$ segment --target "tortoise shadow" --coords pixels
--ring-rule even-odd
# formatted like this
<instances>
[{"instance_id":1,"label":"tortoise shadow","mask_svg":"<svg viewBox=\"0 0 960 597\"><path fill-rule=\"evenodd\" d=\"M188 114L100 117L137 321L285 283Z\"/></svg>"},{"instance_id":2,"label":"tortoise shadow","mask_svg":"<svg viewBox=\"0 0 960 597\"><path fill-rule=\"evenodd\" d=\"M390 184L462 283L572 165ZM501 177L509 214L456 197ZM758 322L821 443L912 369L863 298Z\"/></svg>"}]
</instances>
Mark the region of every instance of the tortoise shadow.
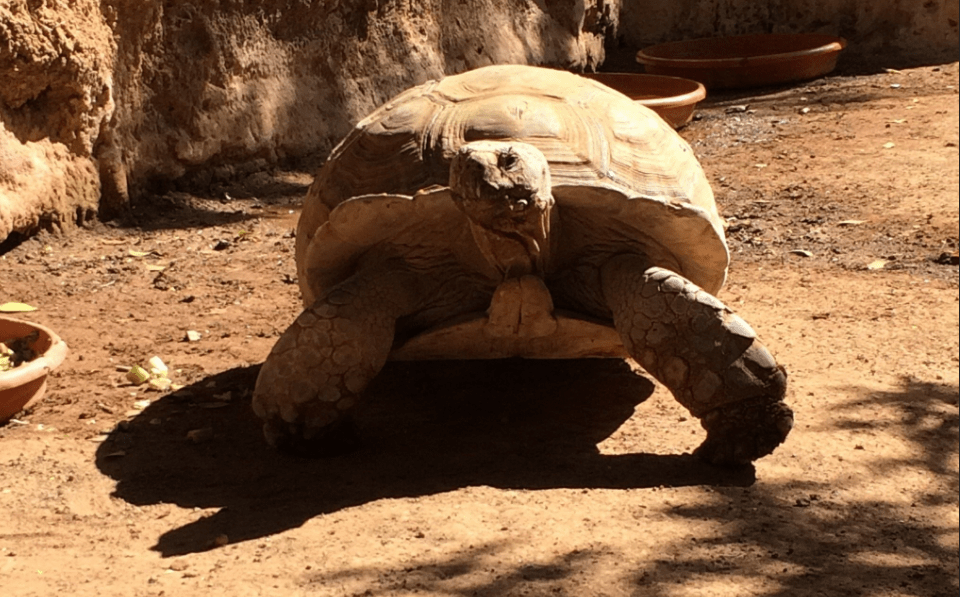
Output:
<instances>
[{"instance_id":1,"label":"tortoise shadow","mask_svg":"<svg viewBox=\"0 0 960 597\"><path fill-rule=\"evenodd\" d=\"M652 395L655 386L620 360L512 361L461 361L389 364L370 387L355 417L364 443L358 451L334 458L308 459L286 456L268 448L262 438L259 421L250 410L249 395L260 366L233 369L206 378L159 400L109 437L97 450L97 468L117 481L114 496L139 506L170 503L186 508L219 508L218 512L162 534L154 548L166 557L213 549L224 534L231 543L264 537L297 527L316 516L382 499L430 495L478 485L515 489L578 488L633 488L698 485L747 486L754 482L753 466L731 471L708 466L690 455L603 455L596 447L634 414L634 408Z\"/></svg>"}]
</instances>

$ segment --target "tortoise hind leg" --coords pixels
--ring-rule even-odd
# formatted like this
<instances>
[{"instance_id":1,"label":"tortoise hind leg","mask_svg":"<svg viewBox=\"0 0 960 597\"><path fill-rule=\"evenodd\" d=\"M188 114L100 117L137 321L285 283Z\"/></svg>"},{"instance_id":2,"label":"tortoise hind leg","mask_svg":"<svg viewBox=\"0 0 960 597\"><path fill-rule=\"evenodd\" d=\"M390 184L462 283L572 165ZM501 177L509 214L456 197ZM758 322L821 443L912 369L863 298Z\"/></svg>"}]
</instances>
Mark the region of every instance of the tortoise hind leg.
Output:
<instances>
[{"instance_id":1,"label":"tortoise hind leg","mask_svg":"<svg viewBox=\"0 0 960 597\"><path fill-rule=\"evenodd\" d=\"M602 289L626 349L647 371L667 387L681 404L700 420L708 437L696 451L697 455L714 464L731 465L744 464L769 454L785 439L793 424L793 413L783 402L786 389L786 375L746 322L727 308L715 297L674 272L649 265L641 256L621 255L610 260L601 269Z\"/></svg>"},{"instance_id":2,"label":"tortoise hind leg","mask_svg":"<svg viewBox=\"0 0 960 597\"><path fill-rule=\"evenodd\" d=\"M264 433L269 443L281 449L298 453L323 455L347 451L357 444L348 415L366 386L385 364L393 341L396 319L415 308L423 294L419 278L402 270L373 272L360 272L334 288L302 313L281 336L263 364L255 386L252 403L254 411L264 422Z\"/></svg>"}]
</instances>

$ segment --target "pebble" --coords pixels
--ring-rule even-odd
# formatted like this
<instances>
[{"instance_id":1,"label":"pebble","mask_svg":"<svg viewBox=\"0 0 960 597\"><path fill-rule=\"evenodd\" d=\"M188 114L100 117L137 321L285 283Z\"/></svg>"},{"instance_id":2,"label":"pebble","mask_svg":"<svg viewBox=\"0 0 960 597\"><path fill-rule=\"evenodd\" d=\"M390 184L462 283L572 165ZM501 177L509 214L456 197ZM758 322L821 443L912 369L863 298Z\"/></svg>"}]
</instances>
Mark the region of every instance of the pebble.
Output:
<instances>
[{"instance_id":1,"label":"pebble","mask_svg":"<svg viewBox=\"0 0 960 597\"><path fill-rule=\"evenodd\" d=\"M211 440L214 436L213 429L209 427L197 429L187 431L186 437L188 440L196 444L204 443Z\"/></svg>"}]
</instances>

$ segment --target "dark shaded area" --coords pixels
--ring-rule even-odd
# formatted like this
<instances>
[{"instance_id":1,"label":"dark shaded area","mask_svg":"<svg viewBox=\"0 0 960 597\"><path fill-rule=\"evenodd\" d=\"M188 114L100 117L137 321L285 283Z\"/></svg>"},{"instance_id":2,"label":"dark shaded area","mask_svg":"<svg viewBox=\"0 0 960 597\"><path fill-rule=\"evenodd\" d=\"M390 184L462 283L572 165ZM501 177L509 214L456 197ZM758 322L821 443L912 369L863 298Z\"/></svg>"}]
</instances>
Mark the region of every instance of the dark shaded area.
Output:
<instances>
[{"instance_id":1,"label":"dark shaded area","mask_svg":"<svg viewBox=\"0 0 960 597\"><path fill-rule=\"evenodd\" d=\"M403 569L380 569L373 567L361 567L329 572L308 573L302 582L304 587L325 587L333 583L359 578L366 580L369 585L378 589L368 589L367 595L390 594L397 591L444 595L462 595L466 597L502 597L506 595L552 595L577 597L594 594L587 583L576 578L582 570L588 569L600 557L604 555L603 550L586 549L567 552L544 563L519 565L508 568L500 568L492 581L480 584L471 584L458 589L460 576L484 573L485 558L498 558L498 553L509 548L509 542L503 541L468 547L453 557L441 562L412 562ZM534 592L523 592L524 588Z\"/></svg>"},{"instance_id":2,"label":"dark shaded area","mask_svg":"<svg viewBox=\"0 0 960 597\"><path fill-rule=\"evenodd\" d=\"M836 407L838 420L836 426L840 429L864 431L868 433L879 433L890 426L889 422L867 420L849 416L855 411L873 407L893 408L901 414L895 424L899 434L911 441L915 448L911 459L890 458L881 463L882 469L892 475L905 468L925 470L935 474L949 484L949 492L930 494L928 504L945 503L939 500L947 499L946 503L960 504L960 482L956 468L957 457L960 452L960 416L957 409L960 396L960 386L953 384L940 384L920 381L912 378L904 378L901 383L901 390L897 392L876 392L866 398Z\"/></svg>"},{"instance_id":3,"label":"dark shaded area","mask_svg":"<svg viewBox=\"0 0 960 597\"><path fill-rule=\"evenodd\" d=\"M896 508L883 501L860 502L850 505L836 503L829 495L809 493L791 503L782 498L783 488L758 487L747 491L724 488L716 489L724 498L716 505L698 508L680 508L675 514L693 520L722 520L740 518L741 522L724 535L668 548L666 552L682 554L675 558L661 558L635 577L638 595L670 595L668 588L678 583L721 581L729 575L772 580L779 586L762 594L768 597L790 597L812 595L878 595L898 588L899 594L932 597L949 597L957 594L957 554L939 543L937 533L942 527L923 521L902 519ZM930 563L916 564L889 563L900 555L907 562L919 560Z\"/></svg>"},{"instance_id":4,"label":"dark shaded area","mask_svg":"<svg viewBox=\"0 0 960 597\"><path fill-rule=\"evenodd\" d=\"M17 231L12 231L0 244L0 255L4 255L23 244L29 237Z\"/></svg>"},{"instance_id":5,"label":"dark shaded area","mask_svg":"<svg viewBox=\"0 0 960 597\"><path fill-rule=\"evenodd\" d=\"M230 182L227 174L215 180L209 177L199 177L175 186L171 184L163 187L158 194L134 204L111 224L120 228L147 231L223 226L270 216L287 208L298 208L309 187L300 175L295 182L280 172L263 171Z\"/></svg>"},{"instance_id":6,"label":"dark shaded area","mask_svg":"<svg viewBox=\"0 0 960 597\"><path fill-rule=\"evenodd\" d=\"M769 597L896 594L929 597L950 597L958 594L958 553L949 547L951 530L940 521L904 514L903 506L894 500L848 501L841 486L826 486L801 480L775 485L761 482L748 486L710 483L711 498L695 506L673 505L667 515L691 521L720 521L721 533L687 538L659 545L659 555L641 570L633 570L624 562L624 575L635 588L632 595L650 597L673 595L678 585L709 594L725 594L732 577L744 593ZM405 568L361 567L307 574L302 584L307 587L343 579L364 578L372 596L401 590L434 594L490 597L511 594L544 594L569 596L589 594L588 579L599 569L609 570L614 561L633 561L632 556L598 549L575 550L537 564L522 564L497 570L494 580L464 587L456 577L484 573L484 559L496 560L499 552L510 549L506 542L466 547L454 557L441 561L410 562ZM956 461L958 448L957 385L926 383L905 379L901 391L875 393L837 408L836 429L870 429L872 423L858 419L875 406L894 406L904 413L889 435L908 438L914 445L916 457L908 460L889 460L875 470L878 477L919 469L934 473L942 483L932 488L927 499L939 504L958 503Z\"/></svg>"},{"instance_id":7,"label":"dark shaded area","mask_svg":"<svg viewBox=\"0 0 960 597\"><path fill-rule=\"evenodd\" d=\"M727 534L675 547L681 556L675 559L661 558L653 567L637 575L638 595L669 595L662 587L689 580L693 575L705 580L733 573L748 577L773 577L780 587L763 595L781 597L809 595L877 595L896 589L898 594L931 597L946 597L958 594L958 552L947 547L951 542L942 521L905 515L897 499L853 501L843 500L843 487L817 487L797 481L789 486L772 486L761 483L746 489L719 487L713 491L724 499L705 507L677 508L675 514L694 520L740 520ZM836 429L880 429L884 423L861 419L865 413L876 412L871 406L893 406L904 414L890 435L911 440L915 456L909 459L888 458L873 465L876 476L894 476L910 470L926 470L936 475L937 483L931 485L923 499L930 504L958 504L956 461L958 450L957 384L934 384L905 379L899 392L879 392L837 407ZM895 560L920 563L891 563Z\"/></svg>"},{"instance_id":8,"label":"dark shaded area","mask_svg":"<svg viewBox=\"0 0 960 597\"><path fill-rule=\"evenodd\" d=\"M285 456L267 448L247 400L217 401L226 391L238 396L252 389L259 367L236 369L206 378L157 402L124 427L116 429L98 451L97 467L117 481L116 496L136 505L175 503L182 507L220 507L220 512L160 536L155 549L168 556L211 549L215 537L225 534L234 543L277 533L299 526L315 516L385 498L428 495L476 485L523 489L570 488L625 488L698 485L749 485L755 480L752 466L730 471L708 466L690 455L657 455L646 453L617 456L599 455L596 445L616 430L653 391L653 384L618 360L552 361L479 361L391 363L367 390L367 401L358 408L356 420L364 445L349 455L313 460ZM188 441L188 433L197 430L212 438L199 444Z\"/></svg>"}]
</instances>

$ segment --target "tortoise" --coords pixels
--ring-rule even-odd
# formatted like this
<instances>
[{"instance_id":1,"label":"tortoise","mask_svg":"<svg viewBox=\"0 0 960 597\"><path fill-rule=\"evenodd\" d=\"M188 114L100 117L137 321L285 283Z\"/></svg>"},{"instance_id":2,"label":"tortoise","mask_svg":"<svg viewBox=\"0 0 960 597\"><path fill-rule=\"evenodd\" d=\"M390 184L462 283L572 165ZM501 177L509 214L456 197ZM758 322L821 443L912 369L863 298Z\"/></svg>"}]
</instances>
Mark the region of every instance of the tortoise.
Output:
<instances>
[{"instance_id":1,"label":"tortoise","mask_svg":"<svg viewBox=\"0 0 960 597\"><path fill-rule=\"evenodd\" d=\"M410 88L369 115L335 148L308 191L296 232L297 272L305 309L279 338L259 372L252 403L269 443L287 450L324 453L354 437L350 415L366 387L388 359L632 357L702 423L707 437L694 453L715 465L742 465L769 454L785 439L793 424L792 410L785 404L786 375L749 325L715 297L725 281L729 256L712 190L688 143L654 113L601 84L570 73L537 67L500 65L482 68Z\"/></svg>"}]
</instances>

